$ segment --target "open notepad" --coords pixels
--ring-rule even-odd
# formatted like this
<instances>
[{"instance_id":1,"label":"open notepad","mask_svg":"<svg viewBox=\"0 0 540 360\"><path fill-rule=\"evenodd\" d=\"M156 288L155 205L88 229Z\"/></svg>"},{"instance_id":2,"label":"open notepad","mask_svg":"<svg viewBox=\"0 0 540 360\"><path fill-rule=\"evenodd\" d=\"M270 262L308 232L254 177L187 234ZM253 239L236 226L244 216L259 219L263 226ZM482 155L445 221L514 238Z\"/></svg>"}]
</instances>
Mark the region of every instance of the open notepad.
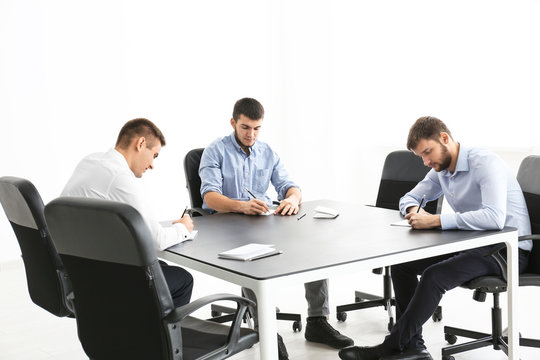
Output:
<instances>
[{"instance_id":1,"label":"open notepad","mask_svg":"<svg viewBox=\"0 0 540 360\"><path fill-rule=\"evenodd\" d=\"M251 243L246 245L235 248L218 254L218 257L226 259L245 261L249 261L258 259L274 255L281 254L282 251L277 250L271 245L263 244Z\"/></svg>"}]
</instances>

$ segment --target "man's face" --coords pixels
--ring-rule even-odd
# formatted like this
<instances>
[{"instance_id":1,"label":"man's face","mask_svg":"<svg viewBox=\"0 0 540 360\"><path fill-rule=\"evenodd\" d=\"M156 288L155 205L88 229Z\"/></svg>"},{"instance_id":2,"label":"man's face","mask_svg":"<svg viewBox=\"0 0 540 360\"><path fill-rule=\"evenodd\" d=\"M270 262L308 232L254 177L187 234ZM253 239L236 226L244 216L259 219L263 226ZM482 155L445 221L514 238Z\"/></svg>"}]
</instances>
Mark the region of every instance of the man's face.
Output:
<instances>
[{"instance_id":1,"label":"man's face","mask_svg":"<svg viewBox=\"0 0 540 360\"><path fill-rule=\"evenodd\" d=\"M138 151L136 155L132 164L131 169L134 174L137 178L141 178L144 173L147 169L153 169L154 167L153 163L155 158L157 158L161 149L161 143L157 140L152 148L147 147L148 143L144 140L143 143L138 146Z\"/></svg>"},{"instance_id":2,"label":"man's face","mask_svg":"<svg viewBox=\"0 0 540 360\"><path fill-rule=\"evenodd\" d=\"M238 120L231 119L231 124L234 130L236 139L239 144L243 147L250 147L254 145L258 136L262 123L263 119L253 120L241 114Z\"/></svg>"},{"instance_id":3,"label":"man's face","mask_svg":"<svg viewBox=\"0 0 540 360\"><path fill-rule=\"evenodd\" d=\"M432 168L437 172L445 170L450 166L452 159L447 146L440 142L432 139L423 139L419 141L417 147L413 151L417 156L421 156L424 164L425 165Z\"/></svg>"}]
</instances>

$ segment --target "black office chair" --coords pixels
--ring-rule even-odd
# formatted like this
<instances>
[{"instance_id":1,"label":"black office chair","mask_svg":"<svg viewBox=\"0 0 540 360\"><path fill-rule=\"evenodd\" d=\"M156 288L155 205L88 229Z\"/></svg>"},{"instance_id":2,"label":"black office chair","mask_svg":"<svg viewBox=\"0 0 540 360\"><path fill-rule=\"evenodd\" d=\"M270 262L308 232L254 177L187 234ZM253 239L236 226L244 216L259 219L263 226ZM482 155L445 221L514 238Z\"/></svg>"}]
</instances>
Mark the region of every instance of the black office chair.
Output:
<instances>
[{"instance_id":1,"label":"black office chair","mask_svg":"<svg viewBox=\"0 0 540 360\"><path fill-rule=\"evenodd\" d=\"M240 327L242 318L248 306L254 304L249 300L235 295L223 294L210 295L175 309L171 296L156 255L150 232L141 215L132 207L127 204L100 199L65 197L54 200L45 207L45 217L55 245L71 277L79 338L85 352L91 359L225 359L249 347L258 342L258 332ZM195 318L189 315L213 301L235 301L238 307L235 318L231 327Z\"/></svg>"},{"instance_id":2,"label":"black office chair","mask_svg":"<svg viewBox=\"0 0 540 360\"><path fill-rule=\"evenodd\" d=\"M200 193L201 185L201 180L199 174L199 168L202 155L204 148L198 148L189 151L186 155L183 162L186 181L186 185L190 197L192 216L196 216L209 215L210 213L202 209L203 200ZM231 314L235 310L228 307L215 304L211 305L211 311L212 321L221 322L227 322L232 320L231 315L221 315L224 314ZM301 314L283 313L276 309L277 313L275 317L279 320L293 321L292 327L294 332L301 331L302 327ZM250 315L248 311L247 318L244 320L250 324Z\"/></svg>"},{"instance_id":3,"label":"black office chair","mask_svg":"<svg viewBox=\"0 0 540 360\"><path fill-rule=\"evenodd\" d=\"M207 215L210 213L202 209L203 201L200 193L201 187L201 180L198 172L202 154L205 148L198 148L189 151L184 158L183 164L186 181L186 186L190 198L191 206L191 216L198 216Z\"/></svg>"},{"instance_id":4,"label":"black office chair","mask_svg":"<svg viewBox=\"0 0 540 360\"><path fill-rule=\"evenodd\" d=\"M430 169L424 165L421 159L409 151L394 151L387 156L384 164L375 206L395 210L399 210L399 199L409 191L416 186L417 183L423 179ZM355 303L337 306L336 313L338 321L345 321L347 317L347 311L359 310L373 307L382 306L388 311L389 321L387 330L391 331L395 321L391 306L395 306L395 301L392 295L392 286L390 272L390 266L384 267L383 286L383 297L359 291L355 291ZM425 205L425 210L434 214L440 212L442 205L443 199L441 196L438 200L429 202ZM440 306L433 315L434 321L439 321L443 318ZM382 274L382 268L373 269L373 273Z\"/></svg>"},{"instance_id":5,"label":"black office chair","mask_svg":"<svg viewBox=\"0 0 540 360\"><path fill-rule=\"evenodd\" d=\"M442 349L442 360L454 360L454 354L492 345L495 350L501 350L508 354L508 338L503 334L501 310L499 304L499 295L507 290L506 279L506 262L500 251L504 251L505 247L503 244L498 251L493 252L493 255L501 267L502 276L485 276L474 279L461 286L468 289L474 290L473 299L484 303L487 293L493 293L492 322L492 334L484 333L446 326L444 327L445 339L449 344L455 344L458 336L476 339L470 342L450 346ZM523 192L526 201L531 223L532 236L520 236L519 241L528 240L533 240L533 248L529 256L528 268L519 276L519 286L540 286L540 156L528 156L521 163L517 177ZM540 340L525 338L520 338L520 346L540 348Z\"/></svg>"},{"instance_id":6,"label":"black office chair","mask_svg":"<svg viewBox=\"0 0 540 360\"><path fill-rule=\"evenodd\" d=\"M31 182L25 179L7 176L0 178L0 201L17 238L24 263L28 289L31 298L34 303L51 313L59 317L73 317L72 303L67 299L71 292L71 284L49 235L43 212L44 204L37 190Z\"/></svg>"}]
</instances>

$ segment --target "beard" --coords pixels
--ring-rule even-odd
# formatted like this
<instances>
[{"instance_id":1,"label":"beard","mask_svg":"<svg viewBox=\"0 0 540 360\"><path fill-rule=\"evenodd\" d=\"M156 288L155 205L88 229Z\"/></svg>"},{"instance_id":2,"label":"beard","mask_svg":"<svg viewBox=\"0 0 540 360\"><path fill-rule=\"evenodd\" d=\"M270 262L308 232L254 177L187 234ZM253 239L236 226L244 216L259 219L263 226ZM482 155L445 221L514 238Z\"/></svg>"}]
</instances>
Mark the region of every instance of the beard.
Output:
<instances>
[{"instance_id":1,"label":"beard","mask_svg":"<svg viewBox=\"0 0 540 360\"><path fill-rule=\"evenodd\" d=\"M438 172L448 169L451 163L452 159L447 148L443 145L441 143L441 160L437 167L434 168L435 171Z\"/></svg>"}]
</instances>

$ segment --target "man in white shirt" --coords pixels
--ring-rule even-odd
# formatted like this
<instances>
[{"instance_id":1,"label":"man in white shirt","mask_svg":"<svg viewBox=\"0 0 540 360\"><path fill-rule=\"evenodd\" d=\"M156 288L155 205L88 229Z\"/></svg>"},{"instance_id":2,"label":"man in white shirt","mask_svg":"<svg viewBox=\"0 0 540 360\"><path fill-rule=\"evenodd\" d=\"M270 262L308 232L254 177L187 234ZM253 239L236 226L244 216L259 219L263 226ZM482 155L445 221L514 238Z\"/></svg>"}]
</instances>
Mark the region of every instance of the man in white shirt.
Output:
<instances>
[{"instance_id":1,"label":"man in white shirt","mask_svg":"<svg viewBox=\"0 0 540 360\"><path fill-rule=\"evenodd\" d=\"M181 218L173 222L172 226L163 227L153 217L146 203L144 195L137 178L141 178L145 171L154 168L154 160L166 142L164 136L157 126L147 119L139 118L128 121L121 129L114 149L105 152L92 154L81 160L62 192L61 196L73 196L105 199L125 203L134 207L142 216L150 230L156 249L163 250L187 239L193 228L193 223L189 215L185 215ZM190 273L179 267L171 266L160 260L162 270L170 290L173 301L176 307L189 303L193 285L193 279Z\"/></svg>"}]
</instances>

